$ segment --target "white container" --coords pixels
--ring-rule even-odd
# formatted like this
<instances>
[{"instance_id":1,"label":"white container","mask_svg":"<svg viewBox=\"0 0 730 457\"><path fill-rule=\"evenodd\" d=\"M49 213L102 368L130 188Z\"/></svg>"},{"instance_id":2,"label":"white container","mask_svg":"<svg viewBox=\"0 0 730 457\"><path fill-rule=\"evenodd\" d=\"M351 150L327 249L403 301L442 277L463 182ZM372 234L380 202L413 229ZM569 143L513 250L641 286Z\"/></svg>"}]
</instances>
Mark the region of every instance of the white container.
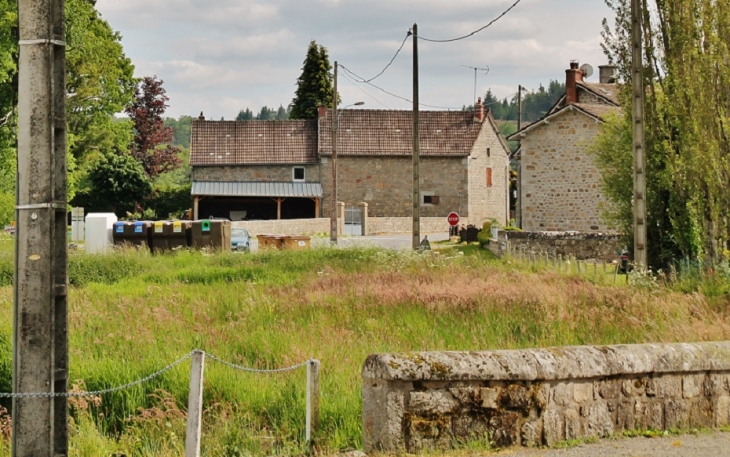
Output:
<instances>
[{"instance_id":1,"label":"white container","mask_svg":"<svg viewBox=\"0 0 730 457\"><path fill-rule=\"evenodd\" d=\"M86 215L85 228L85 249L87 253L101 253L106 251L113 246L113 237L112 232L114 223L118 221L115 213L90 213Z\"/></svg>"}]
</instances>

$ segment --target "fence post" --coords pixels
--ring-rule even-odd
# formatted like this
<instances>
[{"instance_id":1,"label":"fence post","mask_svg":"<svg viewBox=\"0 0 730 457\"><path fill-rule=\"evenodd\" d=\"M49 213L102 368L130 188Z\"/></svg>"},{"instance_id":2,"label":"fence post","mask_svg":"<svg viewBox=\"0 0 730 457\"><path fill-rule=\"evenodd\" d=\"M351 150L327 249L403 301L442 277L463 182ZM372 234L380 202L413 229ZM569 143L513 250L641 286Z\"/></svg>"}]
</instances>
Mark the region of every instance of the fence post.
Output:
<instances>
[{"instance_id":1,"label":"fence post","mask_svg":"<svg viewBox=\"0 0 730 457\"><path fill-rule=\"evenodd\" d=\"M321 361L312 359L307 363L307 381L306 404L306 419L305 438L308 444L311 443L312 435L312 431L316 429L318 425L320 406L319 402L320 396L320 382L319 384Z\"/></svg>"},{"instance_id":2,"label":"fence post","mask_svg":"<svg viewBox=\"0 0 730 457\"><path fill-rule=\"evenodd\" d=\"M191 359L191 372L189 390L188 415L187 422L186 439L185 448L186 450L185 457L200 457L201 433L202 412L203 390L203 381L204 361L205 353L200 350L194 350Z\"/></svg>"}]
</instances>

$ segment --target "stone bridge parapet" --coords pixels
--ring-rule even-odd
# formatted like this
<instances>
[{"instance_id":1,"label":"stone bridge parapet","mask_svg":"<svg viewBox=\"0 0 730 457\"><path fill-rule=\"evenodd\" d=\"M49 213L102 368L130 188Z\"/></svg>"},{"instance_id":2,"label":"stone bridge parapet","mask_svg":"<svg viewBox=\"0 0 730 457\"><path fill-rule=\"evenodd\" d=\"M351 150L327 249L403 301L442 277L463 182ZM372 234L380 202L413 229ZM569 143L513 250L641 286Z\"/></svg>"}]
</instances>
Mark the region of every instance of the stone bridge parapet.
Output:
<instances>
[{"instance_id":1,"label":"stone bridge parapet","mask_svg":"<svg viewBox=\"0 0 730 457\"><path fill-rule=\"evenodd\" d=\"M683 429L701 427L721 427L730 423L730 341L698 343L563 347L542 349L471 352L432 352L370 355L363 366L363 429L365 451L403 451L414 453L424 450L451 448L455 443L487 437L495 446L550 446L569 439L606 436L626 430L647 429Z\"/></svg>"}]
</instances>

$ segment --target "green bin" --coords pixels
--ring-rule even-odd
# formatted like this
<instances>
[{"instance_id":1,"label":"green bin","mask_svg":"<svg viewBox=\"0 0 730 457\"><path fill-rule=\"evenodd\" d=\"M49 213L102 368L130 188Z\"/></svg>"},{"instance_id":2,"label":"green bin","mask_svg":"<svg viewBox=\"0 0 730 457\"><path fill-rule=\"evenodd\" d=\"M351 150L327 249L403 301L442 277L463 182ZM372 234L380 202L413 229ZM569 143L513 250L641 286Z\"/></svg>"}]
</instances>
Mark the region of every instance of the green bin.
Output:
<instances>
[{"instance_id":1,"label":"green bin","mask_svg":"<svg viewBox=\"0 0 730 457\"><path fill-rule=\"evenodd\" d=\"M203 248L229 250L231 249L231 222L226 220L206 220L193 221L191 225L191 232L192 246L197 249Z\"/></svg>"}]
</instances>

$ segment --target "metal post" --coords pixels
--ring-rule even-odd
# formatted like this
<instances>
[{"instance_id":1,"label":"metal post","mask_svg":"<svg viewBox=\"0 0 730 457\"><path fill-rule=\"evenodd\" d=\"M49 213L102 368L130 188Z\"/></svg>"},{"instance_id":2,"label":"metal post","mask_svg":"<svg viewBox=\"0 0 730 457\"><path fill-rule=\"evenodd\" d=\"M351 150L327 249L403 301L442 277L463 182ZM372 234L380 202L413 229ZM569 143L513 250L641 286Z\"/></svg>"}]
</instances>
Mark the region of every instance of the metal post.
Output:
<instances>
[{"instance_id":1,"label":"metal post","mask_svg":"<svg viewBox=\"0 0 730 457\"><path fill-rule=\"evenodd\" d=\"M419 127L419 95L418 60L418 41L417 24L414 23L413 28L413 129L413 180L412 211L413 225L412 246L413 250L417 250L420 244L420 170L419 172L420 160Z\"/></svg>"},{"instance_id":2,"label":"metal post","mask_svg":"<svg viewBox=\"0 0 730 457\"><path fill-rule=\"evenodd\" d=\"M65 81L65 57L64 0L20 0L18 6L20 32L18 130L18 167L16 220L17 224L15 276L13 392L31 392L66 393L68 357L67 330L67 232ZM18 398L13 400L13 456L64 456L68 454L67 417L67 400L65 396L55 397Z\"/></svg>"},{"instance_id":3,"label":"metal post","mask_svg":"<svg viewBox=\"0 0 730 457\"><path fill-rule=\"evenodd\" d=\"M200 350L194 350L191 359L191 371L189 389L188 411L186 435L185 450L185 457L200 457L203 399L203 387L204 365L205 353Z\"/></svg>"},{"instance_id":4,"label":"metal post","mask_svg":"<svg viewBox=\"0 0 730 457\"><path fill-rule=\"evenodd\" d=\"M633 133L634 173L634 260L639 270L646 269L648 262L647 256L646 199L645 151L644 118L645 96L643 74L642 24L641 20L642 16L641 0L632 0L632 88L633 94L632 101Z\"/></svg>"},{"instance_id":5,"label":"metal post","mask_svg":"<svg viewBox=\"0 0 730 457\"><path fill-rule=\"evenodd\" d=\"M334 69L333 110L332 127L331 131L332 153L332 200L330 238L332 244L336 245L338 240L337 199L337 136L339 120L337 107L338 103L337 85L338 75L338 64L336 60L334 63Z\"/></svg>"},{"instance_id":6,"label":"metal post","mask_svg":"<svg viewBox=\"0 0 730 457\"><path fill-rule=\"evenodd\" d=\"M317 360L310 360L307 366L307 380L306 403L306 414L305 437L307 443L311 443L312 433L317 428L319 419L319 408L320 389L319 382L320 376L321 362Z\"/></svg>"}]
</instances>

